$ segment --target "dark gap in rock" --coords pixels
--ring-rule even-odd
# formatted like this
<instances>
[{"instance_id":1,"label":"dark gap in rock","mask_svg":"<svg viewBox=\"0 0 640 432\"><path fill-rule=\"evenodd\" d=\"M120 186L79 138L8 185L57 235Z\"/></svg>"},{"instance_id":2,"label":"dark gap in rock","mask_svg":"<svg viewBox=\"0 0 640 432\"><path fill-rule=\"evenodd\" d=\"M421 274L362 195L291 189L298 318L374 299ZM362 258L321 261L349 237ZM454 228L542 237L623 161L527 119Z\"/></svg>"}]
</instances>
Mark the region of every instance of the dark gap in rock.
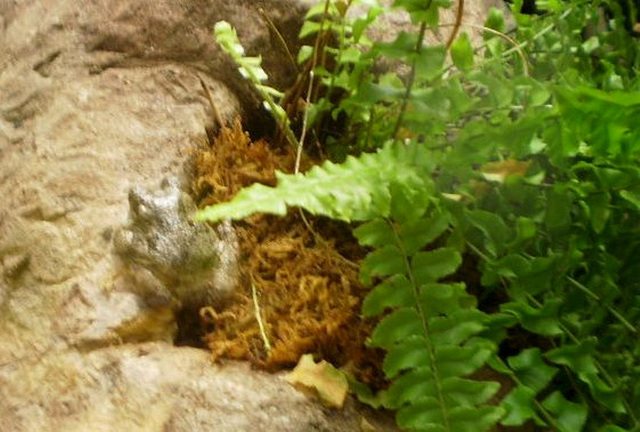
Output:
<instances>
[{"instance_id":1,"label":"dark gap in rock","mask_svg":"<svg viewBox=\"0 0 640 432\"><path fill-rule=\"evenodd\" d=\"M37 72L40 76L45 77L49 77L50 73L49 69L51 65L60 55L62 51L61 50L57 50L47 55L47 56L43 59L38 62L33 66L33 70Z\"/></svg>"},{"instance_id":2,"label":"dark gap in rock","mask_svg":"<svg viewBox=\"0 0 640 432\"><path fill-rule=\"evenodd\" d=\"M212 328L207 328L208 326L203 323L200 317L199 311L193 308L184 308L176 313L177 328L178 327L174 345L179 346L185 346L203 349L208 349L203 337L208 333L212 331Z\"/></svg>"},{"instance_id":3,"label":"dark gap in rock","mask_svg":"<svg viewBox=\"0 0 640 432\"><path fill-rule=\"evenodd\" d=\"M242 123L243 128L249 135L252 141L257 141L261 139L269 140L275 136L277 132L277 125L272 115L268 113L265 109L260 107L251 112L246 113Z\"/></svg>"}]
</instances>

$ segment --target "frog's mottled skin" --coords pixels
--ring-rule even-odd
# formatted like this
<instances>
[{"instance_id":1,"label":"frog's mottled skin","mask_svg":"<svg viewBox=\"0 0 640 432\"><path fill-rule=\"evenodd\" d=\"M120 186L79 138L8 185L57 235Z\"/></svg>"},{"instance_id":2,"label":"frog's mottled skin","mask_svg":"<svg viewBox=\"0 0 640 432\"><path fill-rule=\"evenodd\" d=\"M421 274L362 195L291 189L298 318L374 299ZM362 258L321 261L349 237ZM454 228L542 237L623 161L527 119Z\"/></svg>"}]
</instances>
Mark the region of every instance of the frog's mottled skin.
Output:
<instances>
[{"instance_id":1,"label":"frog's mottled skin","mask_svg":"<svg viewBox=\"0 0 640 432\"><path fill-rule=\"evenodd\" d=\"M164 305L172 302L184 307L221 306L232 296L237 282L238 243L234 229L228 221L220 224L215 229L206 224L193 221L191 217L197 208L188 194L181 191L177 179L164 179L160 188L154 192L138 187L131 189L129 193L130 219L129 224L117 230L114 235L115 250L134 276L137 291L146 298L150 305Z\"/></svg>"}]
</instances>

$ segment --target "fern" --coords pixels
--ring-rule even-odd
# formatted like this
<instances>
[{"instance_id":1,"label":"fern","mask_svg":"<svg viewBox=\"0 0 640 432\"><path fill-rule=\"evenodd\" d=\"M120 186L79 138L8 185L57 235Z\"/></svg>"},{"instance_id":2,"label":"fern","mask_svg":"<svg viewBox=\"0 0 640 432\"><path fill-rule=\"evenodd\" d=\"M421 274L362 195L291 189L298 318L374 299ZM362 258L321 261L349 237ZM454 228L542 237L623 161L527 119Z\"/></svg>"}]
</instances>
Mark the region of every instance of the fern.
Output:
<instances>
[{"instance_id":1,"label":"fern","mask_svg":"<svg viewBox=\"0 0 640 432\"><path fill-rule=\"evenodd\" d=\"M391 189L404 196L428 193L430 189L430 182L417 173L426 166L420 164L424 157L424 151L416 146L405 146L390 143L376 153L362 155L358 158L350 157L342 164L335 164L329 161L313 168L308 173L290 175L277 172L278 187L273 188L257 184L242 190L232 201L209 207L198 213L196 219L214 221L226 218L239 219L258 212L285 215L288 206L302 207L313 214L326 216L345 221L363 220L389 215L391 210Z\"/></svg>"},{"instance_id":2,"label":"fern","mask_svg":"<svg viewBox=\"0 0 640 432\"><path fill-rule=\"evenodd\" d=\"M261 67L262 60L260 56L254 57L246 56L245 51L238 38L235 30L227 21L220 21L216 23L214 30L214 37L226 53L229 54L234 61L238 66L238 70L242 76L253 84L264 101L265 108L271 113L284 133L290 144L295 148L299 145L298 141L290 126L290 122L285 111L280 104L276 102L276 99L280 100L283 96L281 92L267 85L263 84L268 78L267 73Z\"/></svg>"},{"instance_id":3,"label":"fern","mask_svg":"<svg viewBox=\"0 0 640 432\"><path fill-rule=\"evenodd\" d=\"M397 423L408 430L430 431L482 431L493 425L503 413L499 408L483 405L498 389L498 383L474 381L464 378L484 365L495 350L494 343L476 337L485 327L486 315L477 310L474 297L466 293L463 283L439 283L438 280L454 272L462 262L459 251L446 247L430 251L422 249L448 230L447 214L432 212L431 217L406 218L400 223L385 219L376 219L357 228L354 233L362 244L376 248L362 263L362 278L367 283L374 277L384 278L367 297L363 305L363 315L368 316L379 315L389 308L394 310L381 321L372 334L370 345L383 348L387 351L383 366L384 372L393 382L384 397L385 407L397 410Z\"/></svg>"}]
</instances>

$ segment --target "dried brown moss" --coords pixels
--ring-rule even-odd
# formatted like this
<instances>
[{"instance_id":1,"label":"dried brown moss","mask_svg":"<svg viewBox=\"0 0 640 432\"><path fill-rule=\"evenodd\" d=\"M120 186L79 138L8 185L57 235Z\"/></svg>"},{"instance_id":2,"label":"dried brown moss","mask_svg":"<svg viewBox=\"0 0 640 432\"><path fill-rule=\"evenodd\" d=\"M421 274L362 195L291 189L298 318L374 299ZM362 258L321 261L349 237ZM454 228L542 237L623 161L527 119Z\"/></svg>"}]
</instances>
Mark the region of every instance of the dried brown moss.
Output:
<instances>
[{"instance_id":1,"label":"dried brown moss","mask_svg":"<svg viewBox=\"0 0 640 432\"><path fill-rule=\"evenodd\" d=\"M271 370L293 366L302 354L311 353L336 365L349 367L364 382L380 384L379 366L382 356L380 352L364 348L365 340L373 327L373 322L363 320L359 315L361 302L367 291L359 284L357 262L365 255L345 224L321 218L307 217L312 229L306 227L298 210L293 210L284 218L258 214L235 224L241 245L243 276L238 297L232 306L224 311L203 310L203 316L212 323L213 330L204 337L216 359L228 358L248 360ZM242 188L256 182L275 185L275 170L291 172L295 156L292 149L272 150L265 141L251 142L237 120L231 128L224 128L211 147L196 154L194 192L203 205L229 200ZM260 333L252 295L252 284L258 294L260 311L272 349L267 351ZM303 160L303 167L309 167L312 163Z\"/></svg>"}]
</instances>

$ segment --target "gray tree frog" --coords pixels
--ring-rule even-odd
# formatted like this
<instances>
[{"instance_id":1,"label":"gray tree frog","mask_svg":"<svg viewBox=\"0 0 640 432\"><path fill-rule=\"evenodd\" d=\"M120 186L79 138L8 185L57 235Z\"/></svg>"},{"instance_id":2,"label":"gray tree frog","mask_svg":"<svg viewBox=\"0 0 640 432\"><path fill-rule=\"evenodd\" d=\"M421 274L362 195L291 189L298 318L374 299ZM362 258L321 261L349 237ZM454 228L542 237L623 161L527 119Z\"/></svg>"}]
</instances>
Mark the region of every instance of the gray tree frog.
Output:
<instances>
[{"instance_id":1,"label":"gray tree frog","mask_svg":"<svg viewBox=\"0 0 640 432\"><path fill-rule=\"evenodd\" d=\"M159 189L152 191L137 187L129 190L129 223L114 232L114 248L133 277L136 291L145 298L149 306L159 306L174 303L179 307L222 306L232 297L238 280L238 243L235 231L230 222L226 221L213 228L207 224L196 222L191 218L196 209L195 202L180 188L177 178L163 179Z\"/></svg>"}]
</instances>

